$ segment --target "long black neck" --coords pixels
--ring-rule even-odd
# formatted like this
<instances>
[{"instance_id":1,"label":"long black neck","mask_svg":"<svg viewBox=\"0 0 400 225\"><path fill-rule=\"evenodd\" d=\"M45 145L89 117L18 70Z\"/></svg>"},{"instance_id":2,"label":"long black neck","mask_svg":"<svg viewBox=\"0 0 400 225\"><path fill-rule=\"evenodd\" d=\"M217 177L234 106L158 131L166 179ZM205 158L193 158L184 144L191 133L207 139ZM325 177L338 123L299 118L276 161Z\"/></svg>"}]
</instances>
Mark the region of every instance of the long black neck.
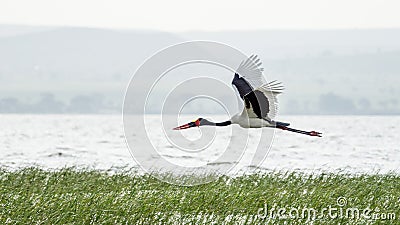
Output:
<instances>
[{"instance_id":1,"label":"long black neck","mask_svg":"<svg viewBox=\"0 0 400 225\"><path fill-rule=\"evenodd\" d=\"M227 126L232 124L231 121L220 122L218 123L213 122L209 121L206 119L201 119L201 126Z\"/></svg>"},{"instance_id":2,"label":"long black neck","mask_svg":"<svg viewBox=\"0 0 400 225\"><path fill-rule=\"evenodd\" d=\"M231 121L224 121L226 122L215 123L215 126L228 126L232 124Z\"/></svg>"}]
</instances>

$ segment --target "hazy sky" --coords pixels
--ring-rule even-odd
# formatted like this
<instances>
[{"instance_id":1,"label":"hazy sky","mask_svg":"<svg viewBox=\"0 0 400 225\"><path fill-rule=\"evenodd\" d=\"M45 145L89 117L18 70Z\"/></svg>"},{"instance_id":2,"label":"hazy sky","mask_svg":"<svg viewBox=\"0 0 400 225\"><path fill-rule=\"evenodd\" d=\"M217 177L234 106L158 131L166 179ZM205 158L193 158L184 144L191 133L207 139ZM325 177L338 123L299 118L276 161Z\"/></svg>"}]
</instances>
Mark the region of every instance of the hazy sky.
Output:
<instances>
[{"instance_id":1,"label":"hazy sky","mask_svg":"<svg viewBox=\"0 0 400 225\"><path fill-rule=\"evenodd\" d=\"M0 24L60 25L118 28L128 28L151 29L170 31L205 30L274 29L285 29L289 28L300 29L361 28L400 28L400 1L396 0L298 0L291 1L287 0L259 0L255 1L215 0L190 1L186 0L143 0L139 1L125 0L0 0Z\"/></svg>"}]
</instances>

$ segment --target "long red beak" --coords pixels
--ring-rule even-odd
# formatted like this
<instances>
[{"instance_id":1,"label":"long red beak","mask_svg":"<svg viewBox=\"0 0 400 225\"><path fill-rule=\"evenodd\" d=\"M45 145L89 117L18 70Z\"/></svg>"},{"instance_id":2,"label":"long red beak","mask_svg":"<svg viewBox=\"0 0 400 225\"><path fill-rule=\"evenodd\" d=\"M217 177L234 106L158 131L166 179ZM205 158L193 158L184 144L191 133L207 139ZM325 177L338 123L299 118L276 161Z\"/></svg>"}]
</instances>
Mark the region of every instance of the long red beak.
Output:
<instances>
[{"instance_id":1,"label":"long red beak","mask_svg":"<svg viewBox=\"0 0 400 225\"><path fill-rule=\"evenodd\" d=\"M173 128L173 130L179 130L186 129L197 126L195 122L190 122L190 123L183 125Z\"/></svg>"}]
</instances>

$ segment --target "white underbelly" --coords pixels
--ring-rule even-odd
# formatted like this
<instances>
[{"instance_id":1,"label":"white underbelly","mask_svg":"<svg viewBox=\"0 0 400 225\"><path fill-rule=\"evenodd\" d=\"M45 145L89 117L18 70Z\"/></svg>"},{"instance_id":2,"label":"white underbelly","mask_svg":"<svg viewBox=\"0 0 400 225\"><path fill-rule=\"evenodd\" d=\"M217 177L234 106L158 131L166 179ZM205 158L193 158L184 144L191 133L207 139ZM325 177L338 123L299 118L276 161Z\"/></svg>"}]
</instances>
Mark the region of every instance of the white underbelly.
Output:
<instances>
[{"instance_id":1,"label":"white underbelly","mask_svg":"<svg viewBox=\"0 0 400 225\"><path fill-rule=\"evenodd\" d=\"M256 128L269 127L273 127L275 126L262 119L256 118L247 118L245 119L241 119L238 124L242 127L245 128Z\"/></svg>"}]
</instances>

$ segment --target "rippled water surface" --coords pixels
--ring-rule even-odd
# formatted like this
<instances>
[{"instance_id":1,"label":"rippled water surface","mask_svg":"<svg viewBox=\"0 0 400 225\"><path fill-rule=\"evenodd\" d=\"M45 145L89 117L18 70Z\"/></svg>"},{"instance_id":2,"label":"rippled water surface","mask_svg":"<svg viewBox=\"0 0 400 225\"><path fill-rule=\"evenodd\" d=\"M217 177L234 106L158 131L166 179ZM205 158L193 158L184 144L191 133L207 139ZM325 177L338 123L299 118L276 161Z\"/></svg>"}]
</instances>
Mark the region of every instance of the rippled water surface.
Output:
<instances>
[{"instance_id":1,"label":"rippled water surface","mask_svg":"<svg viewBox=\"0 0 400 225\"><path fill-rule=\"evenodd\" d=\"M342 170L352 172L377 172L400 171L400 117L396 116L281 116L278 120L291 122L292 127L323 132L323 138L316 138L278 130L275 132L273 144L265 161L260 165L259 169L278 170L325 171ZM68 166L114 170L139 167L132 157L125 142L122 120L120 115L0 115L0 163L2 167L15 168L34 166L40 166L46 168L60 168ZM254 169L255 165L251 165L251 144L259 142L259 129L251 129L249 139L249 149L237 149L244 152L240 162L218 161L219 151L225 151L226 143L230 138L242 138L240 137L231 137L231 128L218 128L213 149L209 149L213 154L209 152L202 154L183 153L170 144L162 133L150 132L151 138L160 149L160 156L181 164L189 163L194 165L207 164L212 165L222 163L236 165L236 171L243 171ZM183 136L195 142L199 130L196 128ZM153 123L150 115L149 126L160 127L159 121L155 118ZM140 152L141 146L138 140L135 150ZM148 157L149 162L155 158Z\"/></svg>"}]
</instances>

